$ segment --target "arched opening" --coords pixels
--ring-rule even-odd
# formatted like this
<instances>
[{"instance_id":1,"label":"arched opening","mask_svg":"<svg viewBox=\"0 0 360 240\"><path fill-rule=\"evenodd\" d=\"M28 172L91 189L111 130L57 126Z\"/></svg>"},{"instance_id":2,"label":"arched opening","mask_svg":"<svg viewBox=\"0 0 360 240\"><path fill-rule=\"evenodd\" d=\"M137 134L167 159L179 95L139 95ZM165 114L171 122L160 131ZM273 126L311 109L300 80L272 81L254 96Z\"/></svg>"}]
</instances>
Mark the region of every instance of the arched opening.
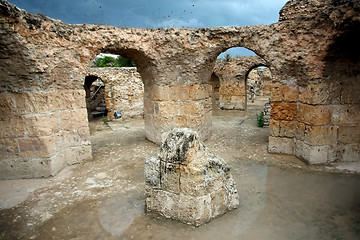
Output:
<instances>
[{"instance_id":1,"label":"arched opening","mask_svg":"<svg viewBox=\"0 0 360 240\"><path fill-rule=\"evenodd\" d=\"M212 102L213 106L218 108L219 104L219 96L220 80L218 76L213 72L210 79L209 83L212 87Z\"/></svg>"},{"instance_id":2,"label":"arched opening","mask_svg":"<svg viewBox=\"0 0 360 240\"><path fill-rule=\"evenodd\" d=\"M256 108L260 109L263 108L265 103L270 101L271 95L272 76L271 73L270 68L264 65L256 65L249 69L246 75L245 79L247 92L246 107L249 108Z\"/></svg>"},{"instance_id":3,"label":"arched opening","mask_svg":"<svg viewBox=\"0 0 360 240\"><path fill-rule=\"evenodd\" d=\"M266 64L265 60L256 55L255 52L245 48L239 47L234 47L227 50L219 55L216 62L213 74L219 78L219 108L223 110L246 110L248 102L254 103L252 100L248 101L248 98L252 98L265 92L265 95L270 95L269 85L271 81L271 73L269 77L269 68L266 70L262 70ZM250 76L249 84L247 81ZM264 85L261 83L266 82ZM260 86L263 85L264 89Z\"/></svg>"},{"instance_id":4,"label":"arched opening","mask_svg":"<svg viewBox=\"0 0 360 240\"><path fill-rule=\"evenodd\" d=\"M135 118L133 117L143 116L143 98L144 88L142 79L134 63L131 59L123 57L120 55L107 52L105 53L101 53L93 60L89 69L90 74L98 77L106 83L106 87L103 93L106 104L106 121L110 121L118 119ZM90 102L94 101L92 98Z\"/></svg>"},{"instance_id":5,"label":"arched opening","mask_svg":"<svg viewBox=\"0 0 360 240\"><path fill-rule=\"evenodd\" d=\"M86 94L86 105L88 116L89 121L95 119L99 117L103 117L107 115L106 101L105 96L105 83L98 76L90 75L85 77L84 86L84 87Z\"/></svg>"}]
</instances>

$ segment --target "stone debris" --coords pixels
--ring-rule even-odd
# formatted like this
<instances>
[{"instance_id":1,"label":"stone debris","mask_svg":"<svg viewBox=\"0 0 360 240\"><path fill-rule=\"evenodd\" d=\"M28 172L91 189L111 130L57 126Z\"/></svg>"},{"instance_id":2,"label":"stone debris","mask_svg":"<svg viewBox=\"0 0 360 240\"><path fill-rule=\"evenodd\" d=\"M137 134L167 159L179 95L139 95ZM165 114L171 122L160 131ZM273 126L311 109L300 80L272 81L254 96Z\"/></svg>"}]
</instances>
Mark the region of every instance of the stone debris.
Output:
<instances>
[{"instance_id":1,"label":"stone debris","mask_svg":"<svg viewBox=\"0 0 360 240\"><path fill-rule=\"evenodd\" d=\"M229 211L238 207L239 203L239 195L229 167L226 162L209 151L200 140L197 133L187 128L177 128L168 134L168 136L163 142L158 153L146 159L145 166L146 192L146 211L157 213L167 218L171 218L190 225L200 226Z\"/></svg>"}]
</instances>

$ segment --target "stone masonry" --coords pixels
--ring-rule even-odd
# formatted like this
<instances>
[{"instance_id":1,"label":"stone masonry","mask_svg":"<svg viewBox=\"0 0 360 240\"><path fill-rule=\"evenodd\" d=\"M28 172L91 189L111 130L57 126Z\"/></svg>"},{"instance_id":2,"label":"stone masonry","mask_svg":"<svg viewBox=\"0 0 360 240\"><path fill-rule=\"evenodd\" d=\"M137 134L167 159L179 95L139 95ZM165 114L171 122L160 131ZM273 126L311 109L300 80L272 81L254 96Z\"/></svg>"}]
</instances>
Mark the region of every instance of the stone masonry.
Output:
<instances>
[{"instance_id":1,"label":"stone masonry","mask_svg":"<svg viewBox=\"0 0 360 240\"><path fill-rule=\"evenodd\" d=\"M123 119L130 118L139 116L143 116L144 110L143 98L144 92L144 88L141 77L136 68L134 67L108 67L104 68L89 68L87 74L90 76L96 76L100 78L105 84L105 95L106 107L108 111L107 117L109 121L114 119L114 111L119 110L122 114Z\"/></svg>"},{"instance_id":2,"label":"stone masonry","mask_svg":"<svg viewBox=\"0 0 360 240\"><path fill-rule=\"evenodd\" d=\"M163 142L158 153L146 159L145 166L146 192L146 211L157 213L167 218L171 218L187 224L199 226L225 213L230 210L237 208L239 204L239 195L234 181L230 172L230 169L224 160L211 153L200 140L196 132L186 128L181 129L175 128L167 137Z\"/></svg>"},{"instance_id":3,"label":"stone masonry","mask_svg":"<svg viewBox=\"0 0 360 240\"><path fill-rule=\"evenodd\" d=\"M219 98L219 103L220 108L225 109L238 109L242 110L246 109L247 101L247 83L246 81L248 73L254 68L258 66L265 66L266 62L259 57L255 56L250 56L246 57L239 57L233 58L229 61L223 60L218 60L215 65L214 72L220 79Z\"/></svg>"},{"instance_id":4,"label":"stone masonry","mask_svg":"<svg viewBox=\"0 0 360 240\"><path fill-rule=\"evenodd\" d=\"M205 140L211 136L211 87L209 83L218 54L232 47L244 47L256 53L271 70L273 79L269 147L269 152L292 154L312 164L340 161L360 161L360 51L358 31L360 24L360 2L356 0L291 0L281 10L278 24L232 27L200 28L136 29L80 24L72 25L40 15L33 15L10 4L4 0L0 0L0 157L1 178L46 177L55 174L68 164L77 163L91 158L91 147L88 140L89 133L83 84L91 62L101 51L117 54L134 60L144 85L144 113L146 138L160 145L162 134L176 127L188 127L198 132L201 139Z\"/></svg>"},{"instance_id":5,"label":"stone masonry","mask_svg":"<svg viewBox=\"0 0 360 240\"><path fill-rule=\"evenodd\" d=\"M254 86L255 90L259 95L266 96L271 96L272 83L271 72L269 68L254 68L248 73L247 82L247 89L249 89L249 86Z\"/></svg>"}]
</instances>

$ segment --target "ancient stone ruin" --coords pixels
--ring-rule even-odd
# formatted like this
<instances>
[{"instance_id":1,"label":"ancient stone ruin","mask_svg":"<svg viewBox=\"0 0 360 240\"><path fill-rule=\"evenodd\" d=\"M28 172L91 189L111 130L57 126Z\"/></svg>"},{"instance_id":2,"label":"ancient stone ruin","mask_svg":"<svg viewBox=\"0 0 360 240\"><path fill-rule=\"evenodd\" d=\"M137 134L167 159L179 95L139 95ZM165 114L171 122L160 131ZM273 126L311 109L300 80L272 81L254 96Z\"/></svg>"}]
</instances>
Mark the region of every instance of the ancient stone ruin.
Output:
<instances>
[{"instance_id":1,"label":"ancient stone ruin","mask_svg":"<svg viewBox=\"0 0 360 240\"><path fill-rule=\"evenodd\" d=\"M269 152L294 155L310 164L360 161L360 86L359 81L360 55L358 30L360 26L360 2L356 0L291 0L281 9L279 22L269 25L205 28L132 29L93 25L72 25L40 15L34 15L20 9L4 0L0 0L0 149L0 179L46 177L53 176L68 165L82 162L92 158L84 86L85 79L90 73L89 67L92 60L101 52L119 54L134 61L144 85L144 115L146 138L160 145L162 134L178 127L186 127L196 131L203 141L211 136L212 122L212 110L211 106L212 88L210 81L218 55L231 47L244 47L256 53L272 72L271 110ZM225 97L224 106L230 103L230 108L242 107L240 91L236 97L229 100ZM228 80L229 92L234 82Z\"/></svg>"},{"instance_id":2,"label":"ancient stone ruin","mask_svg":"<svg viewBox=\"0 0 360 240\"><path fill-rule=\"evenodd\" d=\"M175 128L167 137L162 144L158 153L146 159L145 166L146 190L146 211L157 213L167 218L175 219L187 224L199 226L225 213L230 210L237 208L239 204L239 198L235 183L231 175L229 167L224 160L211 153L200 140L197 133L189 129L184 128L180 129Z\"/></svg>"},{"instance_id":3,"label":"ancient stone ruin","mask_svg":"<svg viewBox=\"0 0 360 240\"><path fill-rule=\"evenodd\" d=\"M247 85L246 80L248 73L249 75L250 70L258 66L266 66L266 62L259 57L255 56L249 56L247 57L240 57L234 58L229 61L223 60L217 61L214 69L214 73L219 79L220 84L219 87L219 104L220 108L225 109L232 109L245 110L247 103Z\"/></svg>"},{"instance_id":4,"label":"ancient stone ruin","mask_svg":"<svg viewBox=\"0 0 360 240\"><path fill-rule=\"evenodd\" d=\"M143 116L144 110L144 101L143 103L144 88L143 83L141 77L136 68L132 67L131 68L125 67L110 67L105 68L89 68L87 78L95 79L99 78L103 81L105 86L104 95L106 105L107 113L107 120L113 120L115 111L122 111L122 118L131 118L139 116ZM90 82L86 85L90 87L92 82Z\"/></svg>"}]
</instances>

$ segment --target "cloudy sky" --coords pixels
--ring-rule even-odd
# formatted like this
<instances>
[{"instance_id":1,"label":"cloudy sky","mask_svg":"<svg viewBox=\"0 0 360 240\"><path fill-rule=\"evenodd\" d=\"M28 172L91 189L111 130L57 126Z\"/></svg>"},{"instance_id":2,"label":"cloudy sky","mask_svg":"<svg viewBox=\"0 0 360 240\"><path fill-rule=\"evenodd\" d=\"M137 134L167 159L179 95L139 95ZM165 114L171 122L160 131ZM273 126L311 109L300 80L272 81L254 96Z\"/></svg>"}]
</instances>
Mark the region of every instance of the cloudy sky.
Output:
<instances>
[{"instance_id":1,"label":"cloudy sky","mask_svg":"<svg viewBox=\"0 0 360 240\"><path fill-rule=\"evenodd\" d=\"M11 3L32 13L41 13L55 19L59 19L64 22L73 24L80 23L112 25L118 27L150 28L169 27L204 27L227 26L241 26L263 24L270 24L278 21L279 11L288 0L60 0L7 0Z\"/></svg>"}]
</instances>

